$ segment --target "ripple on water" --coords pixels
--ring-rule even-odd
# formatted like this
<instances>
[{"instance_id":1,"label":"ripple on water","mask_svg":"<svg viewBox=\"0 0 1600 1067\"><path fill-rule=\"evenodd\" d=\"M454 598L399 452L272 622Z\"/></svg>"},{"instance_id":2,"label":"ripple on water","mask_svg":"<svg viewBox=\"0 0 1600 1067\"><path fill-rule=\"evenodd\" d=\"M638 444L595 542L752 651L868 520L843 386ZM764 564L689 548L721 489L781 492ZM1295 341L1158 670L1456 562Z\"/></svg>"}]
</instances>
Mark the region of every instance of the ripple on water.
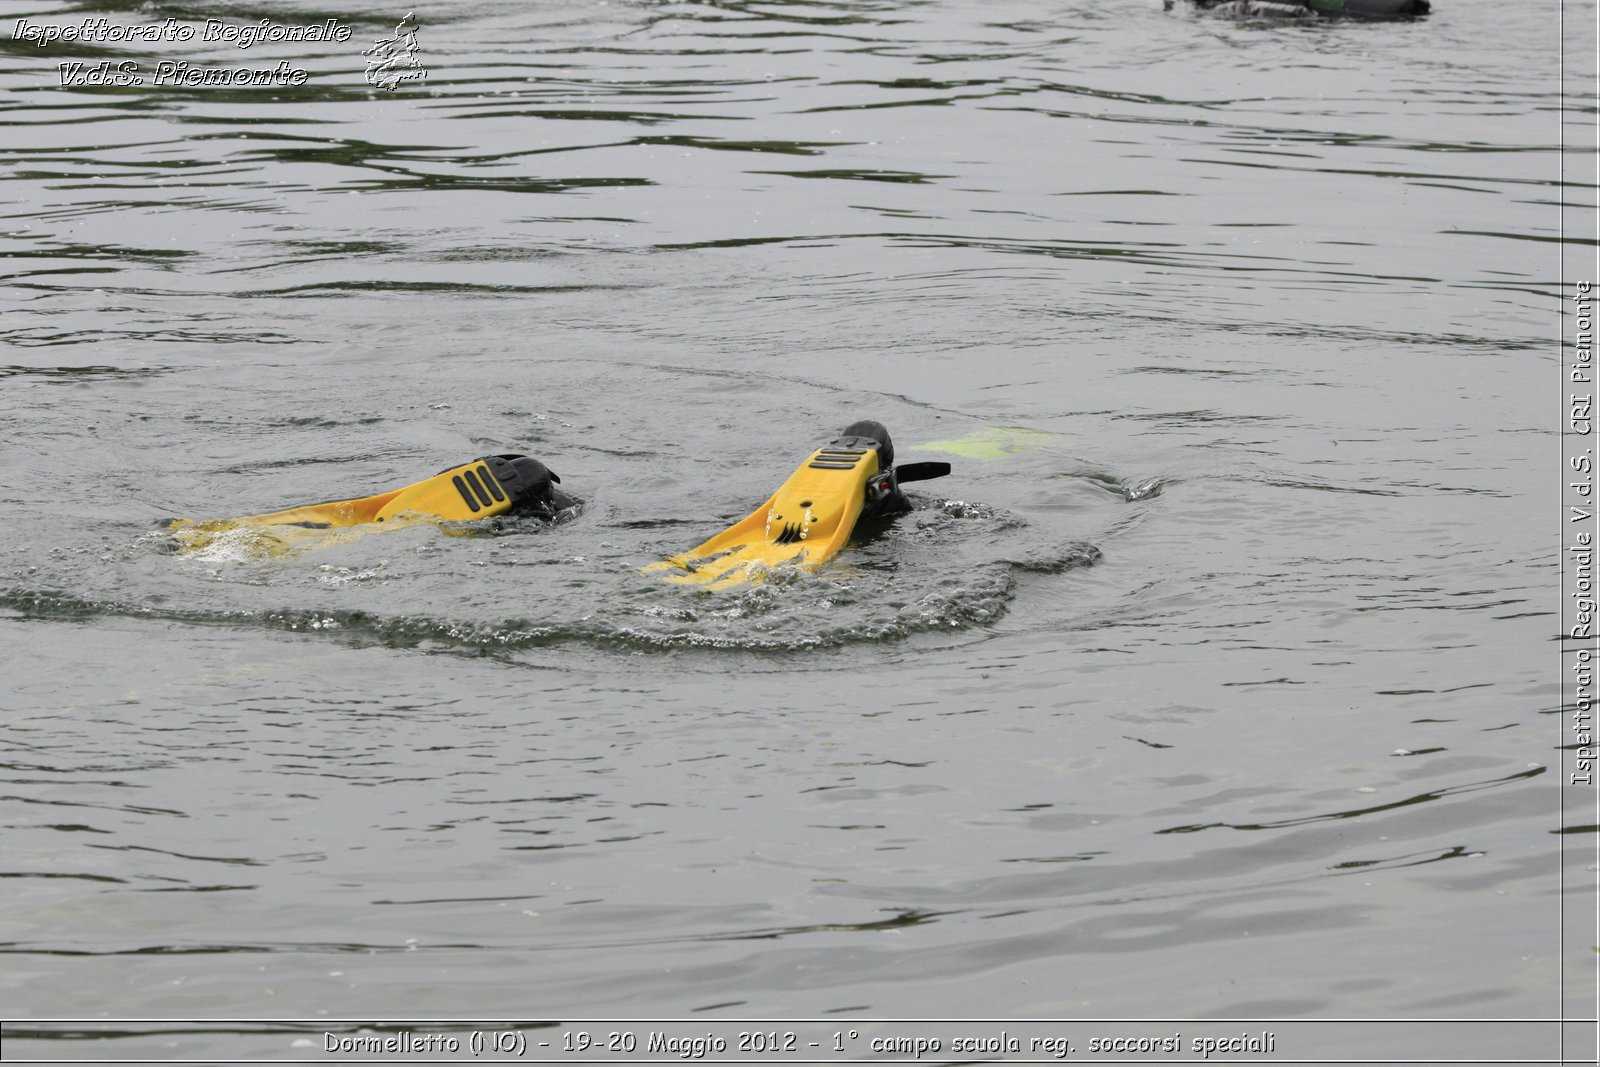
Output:
<instances>
[{"instance_id":1,"label":"ripple on water","mask_svg":"<svg viewBox=\"0 0 1600 1067\"><path fill-rule=\"evenodd\" d=\"M792 652L907 639L917 634L958 632L995 624L1006 614L1022 575L1058 573L1098 561L1100 549L1080 541L1042 545L1024 520L1001 509L955 500L929 501L815 574L787 568L765 574L764 580L721 593L688 590L632 573L627 546L566 561L580 565L577 575L553 582L533 616L498 615L508 601L526 602L520 586L503 586L504 597L484 595L478 576L459 575L481 586L456 614L393 612L394 584L420 580L421 570L405 549L422 549L431 588L447 588L457 580L449 571L491 565L481 552L451 552L455 547L494 548L497 541L539 543L547 524L527 519L452 526L472 536L439 541L433 525L411 530L292 530L294 544L272 532L244 526L213 536L199 550L181 551L165 533L148 534L123 550L129 562L155 554L205 586L204 603L171 604L164 595L145 602L39 588L15 587L0 595L0 605L30 617L138 616L202 626L225 626L335 635L348 642L501 654L565 645L627 650L705 649ZM405 538L375 562L316 562L342 547ZM285 607L284 599L323 601L328 590L379 586L362 607L319 603ZM527 562L492 560L492 565L524 571ZM635 535L658 533L625 524ZM534 581L554 577L541 567Z\"/></svg>"}]
</instances>

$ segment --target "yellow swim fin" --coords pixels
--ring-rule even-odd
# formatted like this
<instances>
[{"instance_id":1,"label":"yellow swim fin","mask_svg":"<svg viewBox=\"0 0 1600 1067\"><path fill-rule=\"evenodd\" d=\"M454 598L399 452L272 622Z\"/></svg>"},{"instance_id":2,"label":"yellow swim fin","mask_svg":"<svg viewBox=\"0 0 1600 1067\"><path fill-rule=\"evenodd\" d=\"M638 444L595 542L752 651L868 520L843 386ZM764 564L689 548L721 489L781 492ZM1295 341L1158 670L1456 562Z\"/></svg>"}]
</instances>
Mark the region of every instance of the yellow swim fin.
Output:
<instances>
[{"instance_id":1,"label":"yellow swim fin","mask_svg":"<svg viewBox=\"0 0 1600 1067\"><path fill-rule=\"evenodd\" d=\"M838 437L813 452L762 506L738 523L687 552L645 567L645 573L664 573L668 582L720 589L760 579L767 570L786 564L812 570L838 554L861 521L909 510L911 504L899 490L899 481L937 477L950 473L948 463L916 464L894 469L892 442L882 424L865 420L851 425Z\"/></svg>"},{"instance_id":2,"label":"yellow swim fin","mask_svg":"<svg viewBox=\"0 0 1600 1067\"><path fill-rule=\"evenodd\" d=\"M221 535L237 529L254 529L278 538L295 530L327 530L400 520L466 521L512 512L550 517L576 502L553 486L561 480L538 460L518 455L498 455L479 458L402 488L362 498L324 502L237 518L202 521L175 519L169 526L183 549L202 549Z\"/></svg>"}]
</instances>

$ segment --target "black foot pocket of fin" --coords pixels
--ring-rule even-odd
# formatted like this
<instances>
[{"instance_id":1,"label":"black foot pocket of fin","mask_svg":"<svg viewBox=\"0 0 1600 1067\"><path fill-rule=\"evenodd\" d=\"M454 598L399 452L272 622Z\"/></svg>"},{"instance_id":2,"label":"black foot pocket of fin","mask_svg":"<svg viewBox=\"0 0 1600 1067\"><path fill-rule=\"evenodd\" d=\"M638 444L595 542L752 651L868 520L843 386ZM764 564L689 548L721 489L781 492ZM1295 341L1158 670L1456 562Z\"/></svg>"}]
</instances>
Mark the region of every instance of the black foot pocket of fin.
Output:
<instances>
[{"instance_id":1,"label":"black foot pocket of fin","mask_svg":"<svg viewBox=\"0 0 1600 1067\"><path fill-rule=\"evenodd\" d=\"M542 462L532 457L510 454L486 457L482 462L488 465L511 500L510 514L548 518L575 504L576 500L554 487L562 480Z\"/></svg>"}]
</instances>

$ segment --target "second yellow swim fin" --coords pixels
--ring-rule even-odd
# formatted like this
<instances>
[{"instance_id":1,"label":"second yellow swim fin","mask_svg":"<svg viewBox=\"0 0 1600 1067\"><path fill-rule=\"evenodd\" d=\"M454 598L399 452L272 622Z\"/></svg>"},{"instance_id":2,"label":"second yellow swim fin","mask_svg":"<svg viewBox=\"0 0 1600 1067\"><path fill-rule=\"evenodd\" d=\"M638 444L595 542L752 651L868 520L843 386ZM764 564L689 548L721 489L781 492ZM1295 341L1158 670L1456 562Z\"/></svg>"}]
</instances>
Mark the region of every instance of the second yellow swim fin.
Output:
<instances>
[{"instance_id":1,"label":"second yellow swim fin","mask_svg":"<svg viewBox=\"0 0 1600 1067\"><path fill-rule=\"evenodd\" d=\"M647 573L663 573L670 582L720 589L758 579L771 569L789 564L811 570L837 555L862 520L895 514L911 508L898 482L943 476L951 470L946 463L922 463L894 469L892 442L881 423L864 421L853 424L840 435L812 453L760 508L736 524L689 551L644 568Z\"/></svg>"}]
</instances>

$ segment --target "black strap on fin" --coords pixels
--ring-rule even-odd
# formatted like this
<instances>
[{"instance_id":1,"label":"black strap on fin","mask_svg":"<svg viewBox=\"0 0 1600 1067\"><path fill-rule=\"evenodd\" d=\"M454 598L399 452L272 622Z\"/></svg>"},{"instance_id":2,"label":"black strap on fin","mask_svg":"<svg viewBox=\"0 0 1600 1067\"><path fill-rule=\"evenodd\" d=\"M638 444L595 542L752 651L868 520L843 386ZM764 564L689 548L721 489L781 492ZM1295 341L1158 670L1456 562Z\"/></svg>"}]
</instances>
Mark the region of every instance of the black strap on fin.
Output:
<instances>
[{"instance_id":1,"label":"black strap on fin","mask_svg":"<svg viewBox=\"0 0 1600 1067\"><path fill-rule=\"evenodd\" d=\"M929 461L904 464L894 468L897 479L900 483L933 479L949 475L952 469L950 463Z\"/></svg>"}]
</instances>

